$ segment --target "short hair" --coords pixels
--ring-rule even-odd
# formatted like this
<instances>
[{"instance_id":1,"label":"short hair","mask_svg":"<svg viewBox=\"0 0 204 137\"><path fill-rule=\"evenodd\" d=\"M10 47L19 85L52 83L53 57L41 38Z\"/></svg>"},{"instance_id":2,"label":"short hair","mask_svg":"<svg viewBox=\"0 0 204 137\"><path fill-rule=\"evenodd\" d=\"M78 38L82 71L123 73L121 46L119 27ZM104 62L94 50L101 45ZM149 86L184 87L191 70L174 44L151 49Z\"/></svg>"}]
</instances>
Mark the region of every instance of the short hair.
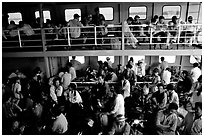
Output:
<instances>
[{"instance_id":1,"label":"short hair","mask_svg":"<svg viewBox=\"0 0 204 137\"><path fill-rule=\"evenodd\" d=\"M75 90L77 89L77 84L75 83L70 83L70 85L69 86Z\"/></svg>"},{"instance_id":2,"label":"short hair","mask_svg":"<svg viewBox=\"0 0 204 137\"><path fill-rule=\"evenodd\" d=\"M172 84L168 84L166 88L168 89L166 90L174 90L174 86Z\"/></svg>"},{"instance_id":3,"label":"short hair","mask_svg":"<svg viewBox=\"0 0 204 137\"><path fill-rule=\"evenodd\" d=\"M188 77L189 73L187 70L183 70L182 74L186 74Z\"/></svg>"},{"instance_id":4,"label":"short hair","mask_svg":"<svg viewBox=\"0 0 204 137\"><path fill-rule=\"evenodd\" d=\"M195 108L198 107L202 110L202 102L196 102L195 104Z\"/></svg>"},{"instance_id":5,"label":"short hair","mask_svg":"<svg viewBox=\"0 0 204 137\"><path fill-rule=\"evenodd\" d=\"M193 63L193 67L198 67L200 65L197 63Z\"/></svg>"},{"instance_id":6,"label":"short hair","mask_svg":"<svg viewBox=\"0 0 204 137\"><path fill-rule=\"evenodd\" d=\"M72 59L75 59L76 57L77 56L72 56Z\"/></svg>"},{"instance_id":7,"label":"short hair","mask_svg":"<svg viewBox=\"0 0 204 137\"><path fill-rule=\"evenodd\" d=\"M133 18L132 17L128 17L127 20L128 21L133 21Z\"/></svg>"},{"instance_id":8,"label":"short hair","mask_svg":"<svg viewBox=\"0 0 204 137\"><path fill-rule=\"evenodd\" d=\"M159 18L158 15L154 15L153 19L155 19L155 20Z\"/></svg>"},{"instance_id":9,"label":"short hair","mask_svg":"<svg viewBox=\"0 0 204 137\"><path fill-rule=\"evenodd\" d=\"M165 19L164 16L160 16L159 19L160 20L161 19Z\"/></svg>"},{"instance_id":10,"label":"short hair","mask_svg":"<svg viewBox=\"0 0 204 137\"><path fill-rule=\"evenodd\" d=\"M168 67L167 66L166 70L170 71L170 68Z\"/></svg>"},{"instance_id":11,"label":"short hair","mask_svg":"<svg viewBox=\"0 0 204 137\"><path fill-rule=\"evenodd\" d=\"M153 73L155 73L159 72L159 69L158 68L154 68L153 71Z\"/></svg>"},{"instance_id":12,"label":"short hair","mask_svg":"<svg viewBox=\"0 0 204 137\"><path fill-rule=\"evenodd\" d=\"M191 16L189 16L188 19L193 19L193 17Z\"/></svg>"},{"instance_id":13,"label":"short hair","mask_svg":"<svg viewBox=\"0 0 204 137\"><path fill-rule=\"evenodd\" d=\"M157 84L158 89L161 85L163 87L165 86L161 83Z\"/></svg>"},{"instance_id":14,"label":"short hair","mask_svg":"<svg viewBox=\"0 0 204 137\"><path fill-rule=\"evenodd\" d=\"M179 19L176 17L178 16L173 16L172 19L173 20Z\"/></svg>"},{"instance_id":15,"label":"short hair","mask_svg":"<svg viewBox=\"0 0 204 137\"><path fill-rule=\"evenodd\" d=\"M96 12L100 11L99 10L99 7L97 7L93 10Z\"/></svg>"},{"instance_id":16,"label":"short hair","mask_svg":"<svg viewBox=\"0 0 204 137\"><path fill-rule=\"evenodd\" d=\"M161 57L161 59L163 62L165 58L163 57Z\"/></svg>"},{"instance_id":17,"label":"short hair","mask_svg":"<svg viewBox=\"0 0 204 137\"><path fill-rule=\"evenodd\" d=\"M176 103L172 102L171 104L170 102L168 109L171 110L172 109L177 110L178 109L178 105Z\"/></svg>"}]
</instances>

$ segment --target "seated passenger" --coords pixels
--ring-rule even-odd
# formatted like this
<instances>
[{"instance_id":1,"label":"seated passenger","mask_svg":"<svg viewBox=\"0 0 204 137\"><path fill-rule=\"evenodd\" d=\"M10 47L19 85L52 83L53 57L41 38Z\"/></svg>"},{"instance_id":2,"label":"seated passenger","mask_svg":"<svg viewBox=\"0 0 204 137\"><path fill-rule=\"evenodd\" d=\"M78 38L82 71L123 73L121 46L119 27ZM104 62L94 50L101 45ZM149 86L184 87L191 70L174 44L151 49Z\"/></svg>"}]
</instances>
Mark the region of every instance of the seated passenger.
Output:
<instances>
[{"instance_id":1,"label":"seated passenger","mask_svg":"<svg viewBox=\"0 0 204 137\"><path fill-rule=\"evenodd\" d=\"M153 94L152 99L154 103L155 104L156 104L157 109L160 110L165 109L167 102L167 95L165 91L164 86L162 84L158 84L157 87L158 87L158 91Z\"/></svg>"},{"instance_id":2,"label":"seated passenger","mask_svg":"<svg viewBox=\"0 0 204 137\"><path fill-rule=\"evenodd\" d=\"M25 35L26 33L26 36L30 36L34 34L34 32L32 28L29 24L26 24L22 21L19 22L20 30L22 30Z\"/></svg>"},{"instance_id":3,"label":"seated passenger","mask_svg":"<svg viewBox=\"0 0 204 137\"><path fill-rule=\"evenodd\" d=\"M67 26L72 28L70 28L70 32L71 38L79 38L81 35L81 28L79 27L83 27L83 24L79 21L79 17L81 17L77 14L74 14L74 19L70 20L69 21L67 25Z\"/></svg>"},{"instance_id":4,"label":"seated passenger","mask_svg":"<svg viewBox=\"0 0 204 137\"><path fill-rule=\"evenodd\" d=\"M134 32L136 35L137 36L146 36L144 33L143 27L141 26L134 26L133 28ZM142 24L139 19L141 18L137 15L134 17L134 20L132 24L135 25L142 25Z\"/></svg>"},{"instance_id":5,"label":"seated passenger","mask_svg":"<svg viewBox=\"0 0 204 137\"><path fill-rule=\"evenodd\" d=\"M138 41L134 36L131 31L129 25L131 25L133 21L133 19L134 18L130 17L124 22L124 36L126 37L127 41L126 42L127 44L132 46L133 48L137 48L136 44L137 45L140 45Z\"/></svg>"},{"instance_id":6,"label":"seated passenger","mask_svg":"<svg viewBox=\"0 0 204 137\"><path fill-rule=\"evenodd\" d=\"M162 37L160 38L162 43L165 43L166 42L167 32L166 33L167 26L164 21L165 18L162 16L161 17L160 15L159 20L156 26L156 30L153 34L153 37Z\"/></svg>"},{"instance_id":7,"label":"seated passenger","mask_svg":"<svg viewBox=\"0 0 204 137\"><path fill-rule=\"evenodd\" d=\"M99 26L101 26L96 29L98 29L97 32L98 30L97 34L98 32L97 36L100 38L98 39L100 44L104 44L104 43L106 39L103 37L106 37L108 33L108 31L107 24L106 24L104 19L103 18L100 22Z\"/></svg>"},{"instance_id":8,"label":"seated passenger","mask_svg":"<svg viewBox=\"0 0 204 137\"><path fill-rule=\"evenodd\" d=\"M115 120L110 131L107 133L110 135L128 135L130 134L130 130L131 128L129 124L127 123L129 122L125 122L126 118L122 115L117 115Z\"/></svg>"},{"instance_id":9,"label":"seated passenger","mask_svg":"<svg viewBox=\"0 0 204 137\"><path fill-rule=\"evenodd\" d=\"M15 23L14 21L10 21L10 23L7 28L9 30L9 34L11 37L15 37L18 36L18 30L17 32L18 27Z\"/></svg>"},{"instance_id":10,"label":"seated passenger","mask_svg":"<svg viewBox=\"0 0 204 137\"><path fill-rule=\"evenodd\" d=\"M190 17L189 15L188 20L186 23L186 27L185 25L184 30L185 31L181 32L181 37L184 37L180 39L183 41L184 39L184 43L189 43L189 46L191 46L193 42L193 37L196 31L196 26L193 25L194 24L196 23L193 21L193 17L191 15ZM191 23L192 25L190 25Z\"/></svg>"},{"instance_id":11,"label":"seated passenger","mask_svg":"<svg viewBox=\"0 0 204 137\"><path fill-rule=\"evenodd\" d=\"M178 108L177 104L175 103L170 103L170 104L168 108L164 110L160 110L157 114L156 121L157 134L162 135L175 135L175 133L177 125L178 120L177 116L177 112L176 112Z\"/></svg>"}]
</instances>

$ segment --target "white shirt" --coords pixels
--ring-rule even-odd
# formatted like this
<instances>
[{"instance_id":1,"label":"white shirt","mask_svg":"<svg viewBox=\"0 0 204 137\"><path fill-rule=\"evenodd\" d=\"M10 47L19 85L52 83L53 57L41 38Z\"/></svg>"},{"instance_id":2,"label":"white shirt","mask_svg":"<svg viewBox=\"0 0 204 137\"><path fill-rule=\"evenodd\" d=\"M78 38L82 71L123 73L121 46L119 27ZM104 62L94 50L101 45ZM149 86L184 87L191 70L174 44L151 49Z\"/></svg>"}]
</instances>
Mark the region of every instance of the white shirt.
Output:
<instances>
[{"instance_id":1,"label":"white shirt","mask_svg":"<svg viewBox=\"0 0 204 137\"><path fill-rule=\"evenodd\" d=\"M173 90L171 94L172 94L169 100L169 103L176 103L179 107L179 98L177 93Z\"/></svg>"},{"instance_id":2,"label":"white shirt","mask_svg":"<svg viewBox=\"0 0 204 137\"><path fill-rule=\"evenodd\" d=\"M69 91L69 101L72 103L82 103L82 99L78 91L73 92L74 91ZM76 92L76 95L74 95L75 93Z\"/></svg>"},{"instance_id":3,"label":"white shirt","mask_svg":"<svg viewBox=\"0 0 204 137\"><path fill-rule=\"evenodd\" d=\"M124 100L125 98L130 96L130 82L127 80L122 80L122 88L124 91ZM125 81L125 85L124 83Z\"/></svg>"},{"instance_id":4,"label":"white shirt","mask_svg":"<svg viewBox=\"0 0 204 137\"><path fill-rule=\"evenodd\" d=\"M196 67L191 70L191 74L193 81L193 83L195 83L201 74L201 70L197 67Z\"/></svg>"},{"instance_id":5,"label":"white shirt","mask_svg":"<svg viewBox=\"0 0 204 137\"><path fill-rule=\"evenodd\" d=\"M57 133L61 134L65 133L68 129L68 122L65 116L61 113L56 119L53 124L52 130L53 132L57 132Z\"/></svg>"},{"instance_id":6,"label":"white shirt","mask_svg":"<svg viewBox=\"0 0 204 137\"><path fill-rule=\"evenodd\" d=\"M50 95L53 101L57 102L57 97L55 93L55 86L53 85L51 85L50 90Z\"/></svg>"},{"instance_id":7,"label":"white shirt","mask_svg":"<svg viewBox=\"0 0 204 137\"><path fill-rule=\"evenodd\" d=\"M71 74L66 72L65 71L64 75L63 75L61 80L63 89L65 90L68 89L69 84L70 86L71 80Z\"/></svg>"},{"instance_id":8,"label":"white shirt","mask_svg":"<svg viewBox=\"0 0 204 137\"><path fill-rule=\"evenodd\" d=\"M83 27L82 23L75 19L73 19L69 21L68 24L69 27L73 27L74 28L70 28L70 33L72 38L76 38L80 37L81 33L81 28L79 27Z\"/></svg>"},{"instance_id":9,"label":"white shirt","mask_svg":"<svg viewBox=\"0 0 204 137\"><path fill-rule=\"evenodd\" d=\"M190 101L193 107L195 107L195 103L198 102L202 102L202 91L198 97L197 92L199 91L194 91L190 99Z\"/></svg>"},{"instance_id":10,"label":"white shirt","mask_svg":"<svg viewBox=\"0 0 204 137\"><path fill-rule=\"evenodd\" d=\"M111 114L114 114L114 116L117 116L118 114L125 115L124 99L122 95L123 94L118 94L116 98L116 103L113 111L111 111Z\"/></svg>"},{"instance_id":11,"label":"white shirt","mask_svg":"<svg viewBox=\"0 0 204 137\"><path fill-rule=\"evenodd\" d=\"M163 84L168 85L170 82L171 74L172 73L167 70L166 70L163 72L162 79L165 83Z\"/></svg>"},{"instance_id":12,"label":"white shirt","mask_svg":"<svg viewBox=\"0 0 204 137\"><path fill-rule=\"evenodd\" d=\"M74 68L75 67L70 67L69 71L71 75L71 81L76 78L76 72Z\"/></svg>"}]
</instances>

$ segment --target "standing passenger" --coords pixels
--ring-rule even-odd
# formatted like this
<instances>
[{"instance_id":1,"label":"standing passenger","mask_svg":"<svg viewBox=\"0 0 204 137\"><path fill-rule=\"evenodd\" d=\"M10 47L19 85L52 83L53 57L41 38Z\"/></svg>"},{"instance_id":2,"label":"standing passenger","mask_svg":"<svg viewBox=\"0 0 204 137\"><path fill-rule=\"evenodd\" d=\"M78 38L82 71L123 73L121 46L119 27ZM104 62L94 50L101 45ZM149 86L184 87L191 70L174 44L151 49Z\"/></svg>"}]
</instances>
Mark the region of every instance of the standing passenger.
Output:
<instances>
[{"instance_id":1,"label":"standing passenger","mask_svg":"<svg viewBox=\"0 0 204 137\"><path fill-rule=\"evenodd\" d=\"M83 27L83 24L79 21L79 17L81 17L77 14L74 14L74 19L70 20L69 21L67 25L68 27L72 27L70 29L71 38L79 38L81 34L81 28L79 27Z\"/></svg>"},{"instance_id":2,"label":"standing passenger","mask_svg":"<svg viewBox=\"0 0 204 137\"><path fill-rule=\"evenodd\" d=\"M101 24L101 20L105 20L105 18L103 14L100 14L99 7L97 7L93 10L95 11L95 15L93 15L93 23L97 26L99 26Z\"/></svg>"}]
</instances>

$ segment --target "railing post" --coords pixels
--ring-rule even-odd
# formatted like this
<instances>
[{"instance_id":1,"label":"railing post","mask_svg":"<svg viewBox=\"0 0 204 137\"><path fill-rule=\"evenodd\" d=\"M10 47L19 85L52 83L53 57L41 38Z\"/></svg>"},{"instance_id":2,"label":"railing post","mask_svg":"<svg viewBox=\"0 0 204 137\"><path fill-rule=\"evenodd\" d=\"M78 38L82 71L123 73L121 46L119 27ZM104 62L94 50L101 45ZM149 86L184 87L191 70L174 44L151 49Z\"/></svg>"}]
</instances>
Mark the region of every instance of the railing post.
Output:
<instances>
[{"instance_id":1,"label":"railing post","mask_svg":"<svg viewBox=\"0 0 204 137\"><path fill-rule=\"evenodd\" d=\"M96 31L97 33L96 29L96 26L94 26L94 34L95 46L97 46L97 38Z\"/></svg>"},{"instance_id":2,"label":"railing post","mask_svg":"<svg viewBox=\"0 0 204 137\"><path fill-rule=\"evenodd\" d=\"M69 27L67 27L67 33L68 31L67 35L68 41L68 46L70 47L71 46L70 39L69 31Z\"/></svg>"},{"instance_id":3,"label":"railing post","mask_svg":"<svg viewBox=\"0 0 204 137\"><path fill-rule=\"evenodd\" d=\"M122 24L122 50L125 50L125 39L124 30L125 32L124 27L124 21ZM125 58L123 54L121 60L121 65L124 66L125 65L124 58Z\"/></svg>"},{"instance_id":4,"label":"railing post","mask_svg":"<svg viewBox=\"0 0 204 137\"><path fill-rule=\"evenodd\" d=\"M179 42L180 40L181 28L180 29L181 25L181 24L179 24L178 29L179 29L178 32L177 44L181 43Z\"/></svg>"},{"instance_id":5,"label":"railing post","mask_svg":"<svg viewBox=\"0 0 204 137\"><path fill-rule=\"evenodd\" d=\"M19 47L22 48L21 38L20 35L20 31L18 30L17 29L19 42Z\"/></svg>"}]
</instances>

